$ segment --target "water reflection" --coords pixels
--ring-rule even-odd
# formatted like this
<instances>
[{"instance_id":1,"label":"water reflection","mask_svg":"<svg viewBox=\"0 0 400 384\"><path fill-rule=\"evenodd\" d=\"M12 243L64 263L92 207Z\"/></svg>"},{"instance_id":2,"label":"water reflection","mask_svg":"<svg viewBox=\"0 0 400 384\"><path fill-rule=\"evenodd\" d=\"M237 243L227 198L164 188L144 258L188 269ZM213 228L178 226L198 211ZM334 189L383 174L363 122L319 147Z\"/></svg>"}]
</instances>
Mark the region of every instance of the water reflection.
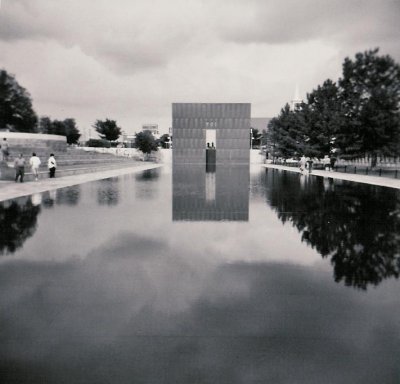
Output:
<instances>
[{"instance_id":1,"label":"water reflection","mask_svg":"<svg viewBox=\"0 0 400 384\"><path fill-rule=\"evenodd\" d=\"M23 197L12 200L5 201L0 203L0 254L14 253L17 249L21 248L25 241L35 233L37 225L37 219L41 210L40 203L38 205L38 195L32 201L32 197Z\"/></svg>"},{"instance_id":2,"label":"water reflection","mask_svg":"<svg viewBox=\"0 0 400 384\"><path fill-rule=\"evenodd\" d=\"M354 183L324 178L298 175L267 170L265 176L267 201L274 208L282 222L291 222L302 235L302 239L313 247L324 257L330 258L334 271L334 277L337 282L343 281L347 285L365 289L370 285L377 285L384 279L390 277L398 278L400 271L400 190L360 184L355 187Z\"/></svg>"},{"instance_id":3,"label":"water reflection","mask_svg":"<svg viewBox=\"0 0 400 384\"><path fill-rule=\"evenodd\" d=\"M56 193L56 203L61 205L65 205L72 206L77 205L79 202L81 193L81 189L80 185L76 185L66 188L62 188L57 190Z\"/></svg>"},{"instance_id":4,"label":"water reflection","mask_svg":"<svg viewBox=\"0 0 400 384\"><path fill-rule=\"evenodd\" d=\"M118 204L119 200L119 179L115 177L111 178L100 180L96 183L97 189L97 201L99 205L103 205L114 206Z\"/></svg>"},{"instance_id":5,"label":"water reflection","mask_svg":"<svg viewBox=\"0 0 400 384\"><path fill-rule=\"evenodd\" d=\"M293 265L237 262L212 267L201 258L190 260L185 250L170 248L167 242L126 232L106 242L80 260L61 262L4 264L0 270L0 302L1 342L0 367L8 382L51 383L230 383L306 383L310 382L325 383L328 376L331 383L390 383L392 378L399 374L397 337L398 331L399 297L384 301L361 299L356 291L346 291L313 270ZM386 325L385 332L379 327Z\"/></svg>"},{"instance_id":6,"label":"water reflection","mask_svg":"<svg viewBox=\"0 0 400 384\"><path fill-rule=\"evenodd\" d=\"M192 164L188 165L180 164L174 164L173 171L173 189L172 216L174 221L186 220L191 221L248 221L249 217L249 165L219 165L211 171L207 172L203 164Z\"/></svg>"},{"instance_id":7,"label":"water reflection","mask_svg":"<svg viewBox=\"0 0 400 384\"><path fill-rule=\"evenodd\" d=\"M154 169L146 170L142 172L136 174L135 177L136 181L138 181L137 185L135 189L135 198L142 200L151 200L157 197L158 191L158 186L156 182L160 179L160 170L156 168Z\"/></svg>"}]
</instances>

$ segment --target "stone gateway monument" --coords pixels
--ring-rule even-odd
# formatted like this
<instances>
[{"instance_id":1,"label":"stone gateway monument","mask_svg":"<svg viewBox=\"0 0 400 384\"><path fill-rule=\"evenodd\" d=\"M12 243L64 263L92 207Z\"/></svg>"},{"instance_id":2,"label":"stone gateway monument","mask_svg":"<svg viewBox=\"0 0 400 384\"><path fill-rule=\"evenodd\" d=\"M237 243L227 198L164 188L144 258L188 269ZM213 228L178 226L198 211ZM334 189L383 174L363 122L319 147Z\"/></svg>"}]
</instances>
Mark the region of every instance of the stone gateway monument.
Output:
<instances>
[{"instance_id":1,"label":"stone gateway monument","mask_svg":"<svg viewBox=\"0 0 400 384\"><path fill-rule=\"evenodd\" d=\"M217 164L249 164L250 158L250 133L251 103L172 103L173 164L205 164L209 162Z\"/></svg>"}]
</instances>

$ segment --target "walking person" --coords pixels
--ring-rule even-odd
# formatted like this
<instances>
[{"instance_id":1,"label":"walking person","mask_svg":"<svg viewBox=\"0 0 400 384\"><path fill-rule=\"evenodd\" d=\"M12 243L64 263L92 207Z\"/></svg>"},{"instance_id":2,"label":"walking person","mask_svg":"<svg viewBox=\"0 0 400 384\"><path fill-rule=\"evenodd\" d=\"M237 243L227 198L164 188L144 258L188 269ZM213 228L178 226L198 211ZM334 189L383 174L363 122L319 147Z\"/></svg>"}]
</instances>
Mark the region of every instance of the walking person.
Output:
<instances>
[{"instance_id":1,"label":"walking person","mask_svg":"<svg viewBox=\"0 0 400 384\"><path fill-rule=\"evenodd\" d=\"M3 143L2 141L1 148L2 160L6 162L8 161L9 151L9 145L7 141L7 138L3 138Z\"/></svg>"},{"instance_id":2,"label":"walking person","mask_svg":"<svg viewBox=\"0 0 400 384\"><path fill-rule=\"evenodd\" d=\"M38 181L38 175L39 167L41 163L41 161L37 155L36 157L36 153L32 153L32 156L29 161L31 167L32 173L33 173L35 177L35 181Z\"/></svg>"},{"instance_id":3,"label":"walking person","mask_svg":"<svg viewBox=\"0 0 400 384\"><path fill-rule=\"evenodd\" d=\"M331 160L328 155L325 155L322 162L323 162L324 168L326 171L330 171L331 169Z\"/></svg>"},{"instance_id":4,"label":"walking person","mask_svg":"<svg viewBox=\"0 0 400 384\"><path fill-rule=\"evenodd\" d=\"M55 175L57 164L53 153L51 153L49 158L48 161L49 177L54 179Z\"/></svg>"},{"instance_id":5,"label":"walking person","mask_svg":"<svg viewBox=\"0 0 400 384\"><path fill-rule=\"evenodd\" d=\"M307 160L305 156L303 155L300 159L300 169L301 173L303 173L306 167L306 164Z\"/></svg>"},{"instance_id":6,"label":"walking person","mask_svg":"<svg viewBox=\"0 0 400 384\"><path fill-rule=\"evenodd\" d=\"M14 162L14 167L16 171L15 183L16 182L18 182L18 178L19 178L21 183L23 182L25 166L25 160L22 153L21 154L20 152L19 157L16 158Z\"/></svg>"}]
</instances>

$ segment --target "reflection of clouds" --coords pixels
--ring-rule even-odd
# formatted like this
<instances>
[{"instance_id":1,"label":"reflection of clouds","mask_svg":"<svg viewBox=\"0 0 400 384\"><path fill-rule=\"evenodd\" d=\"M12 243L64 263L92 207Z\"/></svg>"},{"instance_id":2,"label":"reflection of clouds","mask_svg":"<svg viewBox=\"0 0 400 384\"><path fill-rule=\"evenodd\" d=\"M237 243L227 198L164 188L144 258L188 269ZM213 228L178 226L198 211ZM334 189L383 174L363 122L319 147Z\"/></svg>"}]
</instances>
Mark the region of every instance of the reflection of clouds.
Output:
<instances>
[{"instance_id":1,"label":"reflection of clouds","mask_svg":"<svg viewBox=\"0 0 400 384\"><path fill-rule=\"evenodd\" d=\"M385 292L365 296L334 284L325 274L319 275L307 268L265 263L236 263L209 268L198 253L198 263L188 261L186 255L170 249L167 244L126 233L101 248L95 250L83 261L3 264L0 269L0 294L3 356L14 361L36 361L34 367L24 366L25 373L40 366L48 382L59 382L60 377L68 378L69 382L109 382L108 375L98 374L98 367L111 374L114 382L125 383L134 378L139 382L155 383L166 376L175 383L200 382L204 383L283 382L309 382L311 375L315 382L324 382L327 376L332 383L383 382L400 371L396 361L399 349L392 344L385 347L387 340L396 338L398 333L399 295L385 296ZM13 367L13 376L17 381L24 373ZM381 294L390 299L383 302L379 299ZM22 338L14 338L15 334L23 334ZM385 333L378 331L384 326Z\"/></svg>"}]
</instances>

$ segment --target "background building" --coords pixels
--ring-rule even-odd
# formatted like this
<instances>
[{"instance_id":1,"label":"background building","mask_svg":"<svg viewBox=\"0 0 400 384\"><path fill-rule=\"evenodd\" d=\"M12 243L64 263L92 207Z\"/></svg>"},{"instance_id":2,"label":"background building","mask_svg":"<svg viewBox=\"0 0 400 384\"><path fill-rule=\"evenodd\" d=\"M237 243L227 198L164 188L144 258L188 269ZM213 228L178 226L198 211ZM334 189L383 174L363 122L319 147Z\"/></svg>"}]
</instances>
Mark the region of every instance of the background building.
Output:
<instances>
[{"instance_id":1,"label":"background building","mask_svg":"<svg viewBox=\"0 0 400 384\"><path fill-rule=\"evenodd\" d=\"M158 124L143 124L142 127L142 131L148 131L152 133L156 138L159 138L160 135L159 132Z\"/></svg>"}]
</instances>

